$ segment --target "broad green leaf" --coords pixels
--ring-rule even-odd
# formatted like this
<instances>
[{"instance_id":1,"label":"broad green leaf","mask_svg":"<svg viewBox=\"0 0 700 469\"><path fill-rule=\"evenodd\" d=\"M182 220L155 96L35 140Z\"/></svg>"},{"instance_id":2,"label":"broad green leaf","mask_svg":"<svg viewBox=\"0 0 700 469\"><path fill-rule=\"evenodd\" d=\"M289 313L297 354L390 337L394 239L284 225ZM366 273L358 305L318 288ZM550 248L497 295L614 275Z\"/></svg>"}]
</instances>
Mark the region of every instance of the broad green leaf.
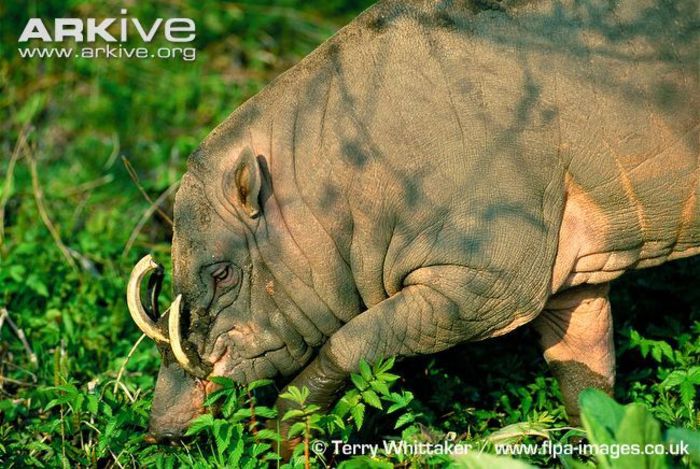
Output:
<instances>
[{"instance_id":1,"label":"broad green leaf","mask_svg":"<svg viewBox=\"0 0 700 469\"><path fill-rule=\"evenodd\" d=\"M690 380L686 379L681 384L679 388L682 403L687 406L690 406L693 402L696 396L695 386Z\"/></svg>"},{"instance_id":2,"label":"broad green leaf","mask_svg":"<svg viewBox=\"0 0 700 469\"><path fill-rule=\"evenodd\" d=\"M363 391L368 387L368 384L366 380L361 376L357 374L351 374L351 379L353 383L358 390Z\"/></svg>"},{"instance_id":3,"label":"broad green leaf","mask_svg":"<svg viewBox=\"0 0 700 469\"><path fill-rule=\"evenodd\" d=\"M581 392L579 396L579 403L581 410L581 418L588 435L590 441L596 444L607 444L614 443L614 434L621 422L625 414L624 407L616 402L606 394L599 390L590 388Z\"/></svg>"},{"instance_id":4,"label":"broad green leaf","mask_svg":"<svg viewBox=\"0 0 700 469\"><path fill-rule=\"evenodd\" d=\"M642 404L633 403L625 406L625 414L615 434L616 444L629 445L638 445L642 448L649 444L662 444L660 425L645 408ZM663 455L622 455L618 458L609 457L610 467L622 469L626 468L633 469L641 467L652 469L660 469L668 467L667 458Z\"/></svg>"},{"instance_id":5,"label":"broad green leaf","mask_svg":"<svg viewBox=\"0 0 700 469\"><path fill-rule=\"evenodd\" d=\"M389 400L394 403L388 408L387 412L391 413L402 408L407 407L414 398L413 394L409 391L402 391L401 395L400 393L390 393Z\"/></svg>"},{"instance_id":6,"label":"broad green leaf","mask_svg":"<svg viewBox=\"0 0 700 469\"><path fill-rule=\"evenodd\" d=\"M376 393L369 389L362 392L362 396L365 402L374 407L378 409L382 409L382 405L380 400Z\"/></svg>"},{"instance_id":7,"label":"broad green leaf","mask_svg":"<svg viewBox=\"0 0 700 469\"><path fill-rule=\"evenodd\" d=\"M315 413L320 411L321 409L322 408L318 405L314 404L310 404L306 406L304 411L305 415L307 415Z\"/></svg>"},{"instance_id":8,"label":"broad green leaf","mask_svg":"<svg viewBox=\"0 0 700 469\"><path fill-rule=\"evenodd\" d=\"M304 411L300 409L292 409L288 411L287 411L283 417L282 416L282 421L286 421L288 420L297 418L302 417L305 415Z\"/></svg>"},{"instance_id":9,"label":"broad green leaf","mask_svg":"<svg viewBox=\"0 0 700 469\"><path fill-rule=\"evenodd\" d=\"M8 270L9 270L10 277L17 282L21 282L22 281L26 271L25 267L21 265L13 265L11 266L10 266Z\"/></svg>"},{"instance_id":10,"label":"broad green leaf","mask_svg":"<svg viewBox=\"0 0 700 469\"><path fill-rule=\"evenodd\" d=\"M390 357L390 358L383 361L381 361L377 364L375 372L375 375L379 375L393 368L395 361L395 357Z\"/></svg>"},{"instance_id":11,"label":"broad green leaf","mask_svg":"<svg viewBox=\"0 0 700 469\"><path fill-rule=\"evenodd\" d=\"M227 387L223 386L222 388L210 393L205 401L205 405L210 406L218 402L225 401L225 408L221 410L225 412L232 411L235 406L238 399L238 393L236 388L232 387Z\"/></svg>"},{"instance_id":12,"label":"broad green leaf","mask_svg":"<svg viewBox=\"0 0 700 469\"><path fill-rule=\"evenodd\" d=\"M287 391L279 395L281 398L289 400L301 406L304 404L309 395L309 390L306 386L300 389L295 386L290 386Z\"/></svg>"},{"instance_id":13,"label":"broad green leaf","mask_svg":"<svg viewBox=\"0 0 700 469\"><path fill-rule=\"evenodd\" d=\"M359 368L360 372L363 379L368 382L372 380L372 373L371 368L367 361L363 359L360 361Z\"/></svg>"},{"instance_id":14,"label":"broad green leaf","mask_svg":"<svg viewBox=\"0 0 700 469\"><path fill-rule=\"evenodd\" d=\"M215 419L212 429L212 433L214 437L218 453L221 454L227 449L232 438L233 425L228 422L224 420Z\"/></svg>"},{"instance_id":15,"label":"broad green leaf","mask_svg":"<svg viewBox=\"0 0 700 469\"><path fill-rule=\"evenodd\" d=\"M400 378L398 375L384 372L378 375L377 374L377 378L382 380L383 381L388 383L392 383Z\"/></svg>"},{"instance_id":16,"label":"broad green leaf","mask_svg":"<svg viewBox=\"0 0 700 469\"><path fill-rule=\"evenodd\" d=\"M264 406L256 406L255 409L255 414L259 417L271 419L276 417L277 415L277 410L275 409Z\"/></svg>"},{"instance_id":17,"label":"broad green leaf","mask_svg":"<svg viewBox=\"0 0 700 469\"><path fill-rule=\"evenodd\" d=\"M44 297L48 297L49 293L46 284L40 279L38 275L34 274L30 274L26 280L26 285L39 295Z\"/></svg>"},{"instance_id":18,"label":"broad green leaf","mask_svg":"<svg viewBox=\"0 0 700 469\"><path fill-rule=\"evenodd\" d=\"M635 403L624 406L618 404L611 398L601 391L593 389L587 389L580 394L581 416L590 442L605 448L606 455L601 450L596 456L599 467L630 469L641 467L660 469L668 467L666 457L662 455L628 454L620 454L631 445L635 445L640 448L644 448L648 444L662 444L660 426L643 405Z\"/></svg>"},{"instance_id":19,"label":"broad green leaf","mask_svg":"<svg viewBox=\"0 0 700 469\"><path fill-rule=\"evenodd\" d=\"M264 379L260 380L257 380L252 382L248 384L247 389L248 391L252 391L258 388L271 385L273 384L273 381L269 379Z\"/></svg>"},{"instance_id":20,"label":"broad green leaf","mask_svg":"<svg viewBox=\"0 0 700 469\"><path fill-rule=\"evenodd\" d=\"M407 413L402 415L401 415L397 420L394 426L394 429L398 429L404 425L411 423L415 420L415 416L411 413Z\"/></svg>"},{"instance_id":21,"label":"broad green leaf","mask_svg":"<svg viewBox=\"0 0 700 469\"><path fill-rule=\"evenodd\" d=\"M390 394L389 388L387 384L381 381L375 380L374 380L369 383L371 388L378 393L383 396L386 396Z\"/></svg>"},{"instance_id":22,"label":"broad green leaf","mask_svg":"<svg viewBox=\"0 0 700 469\"><path fill-rule=\"evenodd\" d=\"M686 406L690 406L693 402L696 395L695 386L700 383L700 367L694 367L687 371L683 370L675 370L669 374L661 384L662 388L669 389L678 388L681 398L682 403Z\"/></svg>"},{"instance_id":23,"label":"broad green leaf","mask_svg":"<svg viewBox=\"0 0 700 469\"><path fill-rule=\"evenodd\" d=\"M231 467L239 467L239 462L243 454L245 446L243 438L240 437L243 435L237 435L237 438L234 450L230 453L228 461L228 465Z\"/></svg>"},{"instance_id":24,"label":"broad green leaf","mask_svg":"<svg viewBox=\"0 0 700 469\"><path fill-rule=\"evenodd\" d=\"M254 443L251 450L252 456L256 458L263 454L269 449L271 448L271 445L266 443Z\"/></svg>"},{"instance_id":25,"label":"broad green leaf","mask_svg":"<svg viewBox=\"0 0 700 469\"><path fill-rule=\"evenodd\" d=\"M214 376L214 377L207 378L214 383L219 385L225 388L234 388L235 386L235 382L231 379L227 377L219 376Z\"/></svg>"},{"instance_id":26,"label":"broad green leaf","mask_svg":"<svg viewBox=\"0 0 700 469\"><path fill-rule=\"evenodd\" d=\"M345 429L346 427L345 423L342 418L337 415L333 414L328 414L322 416L320 420L320 425L329 429L331 434L335 428L341 429Z\"/></svg>"},{"instance_id":27,"label":"broad green leaf","mask_svg":"<svg viewBox=\"0 0 700 469\"><path fill-rule=\"evenodd\" d=\"M688 379L694 384L700 385L700 367L696 366L692 367L688 370Z\"/></svg>"},{"instance_id":28,"label":"broad green leaf","mask_svg":"<svg viewBox=\"0 0 700 469\"><path fill-rule=\"evenodd\" d=\"M252 412L250 408L241 408L243 409L239 409L235 412L229 417L231 421L238 422L247 418L251 418Z\"/></svg>"},{"instance_id":29,"label":"broad green leaf","mask_svg":"<svg viewBox=\"0 0 700 469\"><path fill-rule=\"evenodd\" d=\"M365 408L364 404L360 403L350 409L351 414L355 423L356 428L359 430L362 426L364 418Z\"/></svg>"},{"instance_id":30,"label":"broad green leaf","mask_svg":"<svg viewBox=\"0 0 700 469\"><path fill-rule=\"evenodd\" d=\"M697 466L693 467L700 467L700 432L682 428L672 428L666 431L665 440L671 453L680 456L682 451L683 452L687 451L689 459Z\"/></svg>"},{"instance_id":31,"label":"broad green leaf","mask_svg":"<svg viewBox=\"0 0 700 469\"><path fill-rule=\"evenodd\" d=\"M666 388L671 388L677 386L686 380L688 376L686 371L676 370L671 372L662 383L662 386Z\"/></svg>"},{"instance_id":32,"label":"broad green leaf","mask_svg":"<svg viewBox=\"0 0 700 469\"><path fill-rule=\"evenodd\" d=\"M279 441L281 438L279 434L275 431L270 429L263 428L263 429L258 430L256 435L257 439Z\"/></svg>"},{"instance_id":33,"label":"broad green leaf","mask_svg":"<svg viewBox=\"0 0 700 469\"><path fill-rule=\"evenodd\" d=\"M196 435L205 429L211 427L214 423L214 417L210 414L204 414L192 420L186 432L186 436Z\"/></svg>"},{"instance_id":34,"label":"broad green leaf","mask_svg":"<svg viewBox=\"0 0 700 469\"><path fill-rule=\"evenodd\" d=\"M87 403L87 408L89 412L93 415L96 415L98 412L99 403L98 396L89 393Z\"/></svg>"},{"instance_id":35,"label":"broad green leaf","mask_svg":"<svg viewBox=\"0 0 700 469\"><path fill-rule=\"evenodd\" d=\"M295 437L295 436L304 434L304 433L306 429L306 423L302 421L300 422L294 423L289 429L288 433L288 437L291 438Z\"/></svg>"},{"instance_id":36,"label":"broad green leaf","mask_svg":"<svg viewBox=\"0 0 700 469\"><path fill-rule=\"evenodd\" d=\"M356 403L359 397L359 393L357 396L349 396L347 392L346 395L341 398L337 403L333 411L337 415L341 418L345 416Z\"/></svg>"}]
</instances>

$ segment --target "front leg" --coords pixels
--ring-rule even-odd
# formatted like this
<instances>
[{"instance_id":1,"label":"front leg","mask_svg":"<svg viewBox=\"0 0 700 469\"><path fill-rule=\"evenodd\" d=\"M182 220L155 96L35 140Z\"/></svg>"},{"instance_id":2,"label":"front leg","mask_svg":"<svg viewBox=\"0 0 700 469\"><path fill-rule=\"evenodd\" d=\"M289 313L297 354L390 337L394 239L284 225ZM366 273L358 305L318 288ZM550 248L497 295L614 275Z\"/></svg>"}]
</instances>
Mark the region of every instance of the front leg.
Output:
<instances>
[{"instance_id":1,"label":"front leg","mask_svg":"<svg viewBox=\"0 0 700 469\"><path fill-rule=\"evenodd\" d=\"M520 322L522 318L515 319L504 298L493 296L489 288L489 273L461 266L442 265L417 269L405 278L402 290L352 319L331 336L314 361L308 365L290 384L299 387L307 386L310 391L309 402L328 408L336 399L349 373L357 372L362 359L372 363L382 358L393 356L405 356L436 353L468 340L485 338L499 333ZM290 404L278 401L281 417ZM474 291L477 286L481 292L490 294L481 296Z\"/></svg>"},{"instance_id":2,"label":"front leg","mask_svg":"<svg viewBox=\"0 0 700 469\"><path fill-rule=\"evenodd\" d=\"M318 356L289 384L298 388L307 387L310 392L307 403L320 405L324 410L329 408L336 400L349 374L358 371L361 359L371 362L390 356L434 353L448 348L464 339L464 323L457 303L441 293L435 284L431 287L423 284L411 284L405 286L400 292L368 309L341 327L320 350ZM286 437L290 422L279 422L281 435L285 440L279 450L284 459L288 459L300 438L288 441ZM289 400L278 399L276 405L280 419L289 410L295 407ZM428 273L422 271L420 276L409 276L407 280L423 277Z\"/></svg>"}]
</instances>

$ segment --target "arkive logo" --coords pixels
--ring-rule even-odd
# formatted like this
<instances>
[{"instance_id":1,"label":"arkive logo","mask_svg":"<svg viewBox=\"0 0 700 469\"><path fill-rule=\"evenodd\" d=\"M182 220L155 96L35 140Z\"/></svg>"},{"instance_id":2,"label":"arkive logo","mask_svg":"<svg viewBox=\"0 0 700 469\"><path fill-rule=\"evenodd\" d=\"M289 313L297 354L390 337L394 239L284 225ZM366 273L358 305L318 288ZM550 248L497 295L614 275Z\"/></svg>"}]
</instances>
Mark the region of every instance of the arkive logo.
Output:
<instances>
[{"instance_id":1,"label":"arkive logo","mask_svg":"<svg viewBox=\"0 0 700 469\"><path fill-rule=\"evenodd\" d=\"M48 59L53 58L68 59L72 58L91 59L178 59L192 62L196 57L196 48L183 46L196 38L196 25L191 18L157 18L152 22L144 22L137 18L127 16L127 8L119 10L122 16L117 18L55 18L51 21L40 18L29 18L18 40L22 46L17 49L22 58ZM165 47L147 47L157 38L161 38L166 42L172 44ZM133 46L134 40L143 44ZM38 46L37 40L43 44Z\"/></svg>"},{"instance_id":2,"label":"arkive logo","mask_svg":"<svg viewBox=\"0 0 700 469\"><path fill-rule=\"evenodd\" d=\"M57 18L53 20L54 26L54 32L52 37L42 18L30 18L17 42L26 42L32 39L38 39L44 42L62 42L68 39L73 39L77 42L94 42L99 38L107 42L125 42L135 34L146 43L150 43L160 30L167 41L178 43L190 42L194 40L196 28L194 21L188 18L172 18L168 19L158 18L150 25L144 24L137 18L123 17L119 18L106 18L99 21L94 18ZM118 32L114 35L107 30L115 24L118 26ZM121 9L120 14L127 15L127 9Z\"/></svg>"}]
</instances>

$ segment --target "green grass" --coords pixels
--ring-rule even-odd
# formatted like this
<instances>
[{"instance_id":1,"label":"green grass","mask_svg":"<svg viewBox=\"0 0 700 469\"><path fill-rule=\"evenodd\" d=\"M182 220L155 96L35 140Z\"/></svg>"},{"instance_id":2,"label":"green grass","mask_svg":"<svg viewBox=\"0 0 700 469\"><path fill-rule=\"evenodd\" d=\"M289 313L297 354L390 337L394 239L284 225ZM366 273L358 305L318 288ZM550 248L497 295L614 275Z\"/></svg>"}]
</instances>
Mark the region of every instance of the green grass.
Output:
<instances>
[{"instance_id":1,"label":"green grass","mask_svg":"<svg viewBox=\"0 0 700 469\"><path fill-rule=\"evenodd\" d=\"M128 316L124 299L126 277L137 258L150 251L169 269L170 227L165 217L154 212L137 232L133 230L150 205L132 182L120 156L132 163L146 192L154 200L173 186L184 171L186 158L204 136L242 102L307 53L366 6L367 2L289 0L275 3L164 2L129 7L130 14L150 22L156 17L191 16L198 26L197 60L26 60L18 56L15 43L28 17L115 17L122 2L5 1L0 7L2 47L1 55L0 184L4 232L0 254L0 306L26 335L35 362L6 320L0 332L0 460L3 466L129 466L142 464L216 466L273 461L275 433L263 426L275 413L255 396L273 385L246 391L222 380L223 391L209 398L224 407L221 416L202 418L188 443L177 447L152 446L143 441L159 358L155 346L146 340L136 348L118 382L116 377L140 334ZM502 442L567 442L583 433L568 430L558 389L540 355L533 332L523 328L508 336L398 363L392 369L364 367L334 411L325 415L304 404L303 389L289 394L303 409L287 419L303 439L290 465L304 465L305 440L338 438L369 443L387 437L416 441L440 441L450 437L491 453ZM605 415L632 415L636 428L650 428L650 438L669 442L681 431L656 432L652 417L664 428L698 429L697 387L700 382L700 317L699 262L691 259L623 277L613 285L618 371L615 399L641 405L622 412L599 396L589 397L586 436L603 441L632 441L640 435L623 429L623 416L607 423ZM402 458L384 455L371 464L442 464L446 458ZM574 464L540 455L523 459L538 465ZM340 458L310 452L308 458L316 464L338 464ZM345 466L364 467L368 459L345 460ZM171 210L172 196L165 196L163 211ZM461 461L468 467L495 462ZM692 464L688 457L673 464Z\"/></svg>"}]
</instances>

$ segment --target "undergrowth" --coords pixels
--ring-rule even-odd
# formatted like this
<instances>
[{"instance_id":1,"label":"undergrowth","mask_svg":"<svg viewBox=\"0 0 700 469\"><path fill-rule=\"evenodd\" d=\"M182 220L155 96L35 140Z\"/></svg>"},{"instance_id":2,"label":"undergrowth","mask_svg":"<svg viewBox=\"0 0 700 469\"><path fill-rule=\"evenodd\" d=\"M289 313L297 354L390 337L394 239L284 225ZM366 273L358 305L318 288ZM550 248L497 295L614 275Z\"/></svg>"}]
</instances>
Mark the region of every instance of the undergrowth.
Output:
<instances>
[{"instance_id":1,"label":"undergrowth","mask_svg":"<svg viewBox=\"0 0 700 469\"><path fill-rule=\"evenodd\" d=\"M190 153L201 139L239 104L312 49L366 6L367 2L286 0L278 3L193 1L133 3L129 14L151 22L157 17L191 17L198 26L197 61L64 60L20 59L14 45L28 17L112 17L120 10L122 2L5 1L0 6L2 49L0 53L0 155L0 308L6 312L0 320L0 463L4 467L112 467L152 465L159 467L311 466L374 467L445 465L449 458L380 451L375 456L334 454L334 441L352 444L395 442L469 444L472 450L452 463L469 467L516 467L512 460L493 459L500 445L526 443L625 442L644 440L668 446L680 440L697 445L700 372L699 262L692 258L623 277L612 285L618 367L615 399L630 404L624 408L593 392L583 396L584 429L568 426L558 388L539 353L535 335L525 326L506 337L460 346L433 356L363 365L335 406L326 413L308 401L305 389L289 389L285 395L297 409L279 417L263 394L281 392L273 382L256 382L244 388L218 377L219 390L209 396L206 404L220 411L200 417L189 430L189 437L177 447L150 445L144 441L159 358L154 344L142 340L126 309L124 294L130 268L145 253L151 252L169 270L170 216L174 190ZM517 456L523 464L574 467L578 464L640 467L650 461L534 454ZM279 460L277 420L289 425L299 442L289 462ZM649 467L695 464L688 457L659 457ZM140 188L133 182L121 156L135 168ZM153 210L140 191L157 201L160 211Z\"/></svg>"}]
</instances>

